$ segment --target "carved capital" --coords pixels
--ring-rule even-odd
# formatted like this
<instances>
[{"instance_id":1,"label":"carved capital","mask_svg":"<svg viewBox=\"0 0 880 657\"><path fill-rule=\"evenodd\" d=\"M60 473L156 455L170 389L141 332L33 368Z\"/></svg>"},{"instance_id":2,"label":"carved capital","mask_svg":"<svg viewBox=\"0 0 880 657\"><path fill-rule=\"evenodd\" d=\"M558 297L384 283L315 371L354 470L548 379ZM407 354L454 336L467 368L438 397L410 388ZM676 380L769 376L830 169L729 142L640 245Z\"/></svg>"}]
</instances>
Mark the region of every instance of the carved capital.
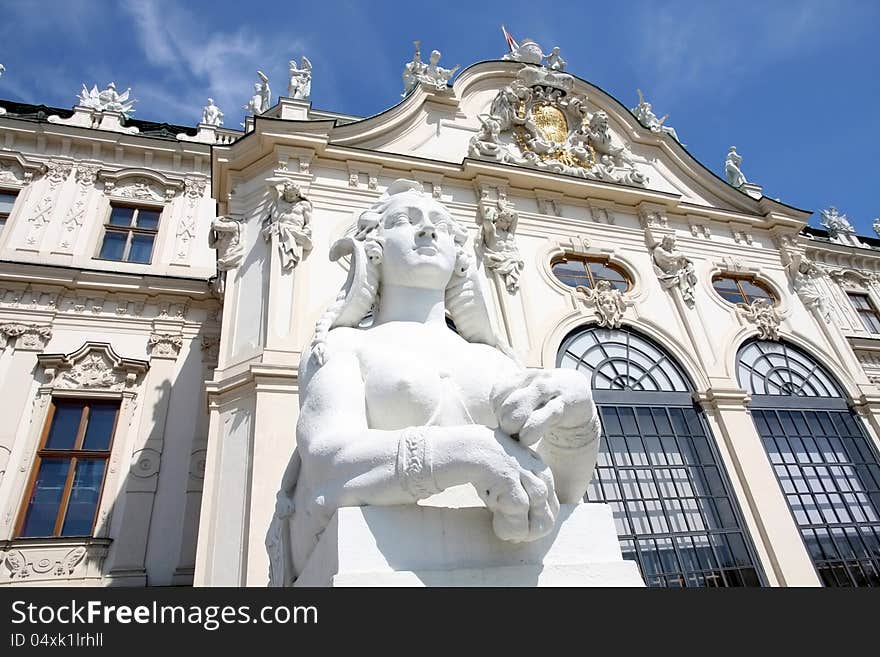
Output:
<instances>
[{"instance_id":1,"label":"carved capital","mask_svg":"<svg viewBox=\"0 0 880 657\"><path fill-rule=\"evenodd\" d=\"M46 178L49 182L51 188L55 188L66 180L70 174L74 165L70 162L62 160L49 160L46 164Z\"/></svg>"},{"instance_id":2,"label":"carved capital","mask_svg":"<svg viewBox=\"0 0 880 657\"><path fill-rule=\"evenodd\" d=\"M15 339L15 350L42 351L52 336L52 332L50 326L32 324L10 323L0 325L0 347L5 347L10 339Z\"/></svg>"},{"instance_id":3,"label":"carved capital","mask_svg":"<svg viewBox=\"0 0 880 657\"><path fill-rule=\"evenodd\" d=\"M203 335L201 339L201 344L203 355L203 360L207 363L216 363L219 355L220 339L220 335Z\"/></svg>"},{"instance_id":4,"label":"carved capital","mask_svg":"<svg viewBox=\"0 0 880 657\"><path fill-rule=\"evenodd\" d=\"M151 357L176 359L181 349L183 340L181 334L170 334L152 333L149 338L148 345Z\"/></svg>"},{"instance_id":5,"label":"carved capital","mask_svg":"<svg viewBox=\"0 0 880 657\"><path fill-rule=\"evenodd\" d=\"M100 167L96 165L78 164L76 170L75 177L77 184L85 188L93 186L96 181L100 171Z\"/></svg>"}]
</instances>

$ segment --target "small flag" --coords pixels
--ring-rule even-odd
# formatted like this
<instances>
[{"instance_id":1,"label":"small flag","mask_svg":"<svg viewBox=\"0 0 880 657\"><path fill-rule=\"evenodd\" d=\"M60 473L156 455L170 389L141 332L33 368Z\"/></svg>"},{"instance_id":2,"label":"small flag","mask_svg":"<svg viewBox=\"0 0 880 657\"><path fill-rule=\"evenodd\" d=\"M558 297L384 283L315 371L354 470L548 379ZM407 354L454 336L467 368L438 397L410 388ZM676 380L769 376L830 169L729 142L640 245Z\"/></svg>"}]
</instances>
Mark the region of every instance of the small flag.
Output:
<instances>
[{"instance_id":1,"label":"small flag","mask_svg":"<svg viewBox=\"0 0 880 657\"><path fill-rule=\"evenodd\" d=\"M508 33L504 25L502 23L501 27L507 43L510 52L517 50L519 46L512 36Z\"/></svg>"}]
</instances>

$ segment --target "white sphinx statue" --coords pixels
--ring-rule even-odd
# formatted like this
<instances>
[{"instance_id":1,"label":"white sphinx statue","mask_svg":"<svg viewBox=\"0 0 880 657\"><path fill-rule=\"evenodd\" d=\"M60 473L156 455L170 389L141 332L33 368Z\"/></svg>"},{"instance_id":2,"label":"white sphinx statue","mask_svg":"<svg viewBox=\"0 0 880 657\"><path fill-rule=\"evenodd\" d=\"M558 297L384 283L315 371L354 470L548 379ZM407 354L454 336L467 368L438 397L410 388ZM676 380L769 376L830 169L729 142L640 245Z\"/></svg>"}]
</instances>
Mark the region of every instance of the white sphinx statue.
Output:
<instances>
[{"instance_id":1,"label":"white sphinx statue","mask_svg":"<svg viewBox=\"0 0 880 657\"><path fill-rule=\"evenodd\" d=\"M553 532L561 503L581 502L593 473L599 446L599 422L588 379L575 369L524 369L494 336L473 263L465 250L466 232L443 205L422 191L418 182L399 180L358 221L356 235L336 241L330 252L331 260L351 256L348 279L337 298L318 321L314 338L300 362L300 411L296 429L297 447L283 477L266 543L270 559L270 586L288 586L301 571L330 519L340 507L411 505L453 487L472 485L492 516L492 530L500 540L516 542L534 541ZM372 309L373 321L369 327L358 326ZM447 311L455 323L458 334L446 326Z\"/></svg>"}]
</instances>

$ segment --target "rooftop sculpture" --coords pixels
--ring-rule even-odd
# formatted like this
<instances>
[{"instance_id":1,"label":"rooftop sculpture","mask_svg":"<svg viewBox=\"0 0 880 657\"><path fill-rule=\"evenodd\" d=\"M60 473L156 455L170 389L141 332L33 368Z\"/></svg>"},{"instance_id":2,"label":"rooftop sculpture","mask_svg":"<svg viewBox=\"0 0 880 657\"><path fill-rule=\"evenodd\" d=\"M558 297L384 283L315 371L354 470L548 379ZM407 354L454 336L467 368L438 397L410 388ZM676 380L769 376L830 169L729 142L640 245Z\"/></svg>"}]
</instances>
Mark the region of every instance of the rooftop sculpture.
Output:
<instances>
[{"instance_id":1,"label":"rooftop sculpture","mask_svg":"<svg viewBox=\"0 0 880 657\"><path fill-rule=\"evenodd\" d=\"M82 89L77 98L79 106L91 108L100 111L109 111L118 112L126 116L134 111L133 106L137 101L130 97L131 88L121 93L117 93L115 82L110 82L104 90L99 91L96 84L90 90L83 84Z\"/></svg>"},{"instance_id":2,"label":"rooftop sculpture","mask_svg":"<svg viewBox=\"0 0 880 657\"><path fill-rule=\"evenodd\" d=\"M440 50L432 50L427 64L421 60L420 41L414 41L415 50L412 60L405 65L402 75L404 87L401 97L405 97L421 83L434 91L445 91L448 87L448 83L451 78L461 66L457 65L451 69L442 68L438 63L441 57Z\"/></svg>"}]
</instances>

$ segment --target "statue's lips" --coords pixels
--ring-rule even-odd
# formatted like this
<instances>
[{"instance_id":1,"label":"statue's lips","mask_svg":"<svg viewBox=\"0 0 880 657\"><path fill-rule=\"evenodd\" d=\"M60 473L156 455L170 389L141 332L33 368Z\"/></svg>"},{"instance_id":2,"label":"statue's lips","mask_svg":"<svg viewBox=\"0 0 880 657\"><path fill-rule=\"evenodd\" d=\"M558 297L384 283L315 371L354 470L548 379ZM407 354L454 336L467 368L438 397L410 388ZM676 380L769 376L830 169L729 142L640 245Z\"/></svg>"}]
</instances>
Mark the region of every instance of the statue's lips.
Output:
<instances>
[{"instance_id":1,"label":"statue's lips","mask_svg":"<svg viewBox=\"0 0 880 657\"><path fill-rule=\"evenodd\" d=\"M435 255L439 252L435 247L427 246L422 246L420 247L415 247L415 251L420 254L425 255Z\"/></svg>"}]
</instances>

